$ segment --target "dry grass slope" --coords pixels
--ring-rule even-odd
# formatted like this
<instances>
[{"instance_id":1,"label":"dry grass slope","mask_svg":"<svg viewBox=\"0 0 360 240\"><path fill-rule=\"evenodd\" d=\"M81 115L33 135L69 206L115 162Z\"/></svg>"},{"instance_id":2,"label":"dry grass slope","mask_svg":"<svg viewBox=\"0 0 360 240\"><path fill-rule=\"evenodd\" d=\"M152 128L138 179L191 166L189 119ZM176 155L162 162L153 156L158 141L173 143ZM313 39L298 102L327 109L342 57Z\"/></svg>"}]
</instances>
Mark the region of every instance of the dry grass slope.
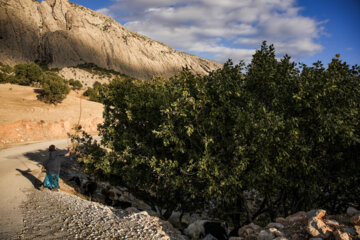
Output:
<instances>
[{"instance_id":1,"label":"dry grass slope","mask_svg":"<svg viewBox=\"0 0 360 240\"><path fill-rule=\"evenodd\" d=\"M72 91L62 103L57 105L49 105L37 100L36 88L9 84L0 84L0 148L4 148L10 145L29 142L47 140L58 139L67 137L67 133L72 131L73 126L79 122L83 129L92 134L97 134L97 125L103 121L102 117L103 105L80 98L81 94ZM82 110L80 113L80 101Z\"/></svg>"}]
</instances>

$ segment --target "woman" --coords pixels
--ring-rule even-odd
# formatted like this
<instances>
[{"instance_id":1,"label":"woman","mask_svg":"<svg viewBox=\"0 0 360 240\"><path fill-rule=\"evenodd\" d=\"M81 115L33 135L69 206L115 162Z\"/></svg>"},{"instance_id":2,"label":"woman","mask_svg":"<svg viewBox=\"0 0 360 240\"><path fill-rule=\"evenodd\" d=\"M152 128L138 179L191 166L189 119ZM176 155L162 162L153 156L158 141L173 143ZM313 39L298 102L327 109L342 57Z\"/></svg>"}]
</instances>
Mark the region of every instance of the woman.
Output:
<instances>
[{"instance_id":1,"label":"woman","mask_svg":"<svg viewBox=\"0 0 360 240\"><path fill-rule=\"evenodd\" d=\"M50 189L51 190L58 191L59 188L60 190L59 181L59 176L62 159L60 158L64 156L66 157L70 156L70 151L73 150L71 146L66 154L62 154L57 151L56 150L56 146L54 145L50 145L49 148L49 156L48 160L44 162L44 166L46 169L46 176L44 182L44 187L46 187Z\"/></svg>"}]
</instances>

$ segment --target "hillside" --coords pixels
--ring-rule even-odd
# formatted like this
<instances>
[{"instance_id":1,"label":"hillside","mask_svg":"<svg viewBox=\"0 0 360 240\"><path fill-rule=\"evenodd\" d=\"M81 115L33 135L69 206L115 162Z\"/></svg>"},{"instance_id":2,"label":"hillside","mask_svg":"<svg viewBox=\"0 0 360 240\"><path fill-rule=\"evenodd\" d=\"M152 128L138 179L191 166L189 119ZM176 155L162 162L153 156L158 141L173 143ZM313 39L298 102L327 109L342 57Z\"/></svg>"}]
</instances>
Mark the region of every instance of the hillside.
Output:
<instances>
[{"instance_id":1,"label":"hillside","mask_svg":"<svg viewBox=\"0 0 360 240\"><path fill-rule=\"evenodd\" d=\"M0 0L0 62L12 65L23 62L35 62L57 68L62 68L87 63L92 63L102 68L111 69L130 76L142 79L149 79L154 75L169 77L182 69L182 67L189 66L195 73L205 74L222 66L218 63L192 55L177 51L159 42L150 39L144 36L128 30L111 18L99 13L65 0L49 0L40 2L32 0Z\"/></svg>"},{"instance_id":2,"label":"hillside","mask_svg":"<svg viewBox=\"0 0 360 240\"><path fill-rule=\"evenodd\" d=\"M71 92L61 104L55 105L46 104L38 100L36 96L36 88L9 84L0 84L0 149L12 144L63 138L67 138L67 132L71 132L74 124L80 123L85 130L92 134L97 134L97 124L102 122L102 114L103 108L102 104L97 103L81 99L81 109L79 95L75 92Z\"/></svg>"}]
</instances>

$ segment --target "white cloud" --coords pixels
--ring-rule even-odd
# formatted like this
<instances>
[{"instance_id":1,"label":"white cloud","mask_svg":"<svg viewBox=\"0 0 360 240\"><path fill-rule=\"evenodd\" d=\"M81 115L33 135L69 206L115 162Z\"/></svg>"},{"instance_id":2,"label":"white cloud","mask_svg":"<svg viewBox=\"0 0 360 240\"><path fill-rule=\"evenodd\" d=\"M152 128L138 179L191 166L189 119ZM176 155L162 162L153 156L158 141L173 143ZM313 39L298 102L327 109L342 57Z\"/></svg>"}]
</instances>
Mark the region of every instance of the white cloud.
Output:
<instances>
[{"instance_id":1,"label":"white cloud","mask_svg":"<svg viewBox=\"0 0 360 240\"><path fill-rule=\"evenodd\" d=\"M322 23L308 17L301 16L299 13L301 9L297 7L295 0L243 0L239 1L227 0L199 0L195 1L187 0L115 0L112 5L98 11L113 17L117 20L125 23L125 27L145 35L153 39L164 43L174 48L187 52L192 52L199 55L205 55L216 61L223 62L230 58L237 62L241 60L250 61L255 48L258 48L263 40L274 43L277 53L287 53L294 57L312 55L322 50L322 46L316 42L323 30Z\"/></svg>"},{"instance_id":2,"label":"white cloud","mask_svg":"<svg viewBox=\"0 0 360 240\"><path fill-rule=\"evenodd\" d=\"M101 13L108 16L113 17L111 10L108 8L100 8L102 9L98 9L97 12Z\"/></svg>"}]
</instances>

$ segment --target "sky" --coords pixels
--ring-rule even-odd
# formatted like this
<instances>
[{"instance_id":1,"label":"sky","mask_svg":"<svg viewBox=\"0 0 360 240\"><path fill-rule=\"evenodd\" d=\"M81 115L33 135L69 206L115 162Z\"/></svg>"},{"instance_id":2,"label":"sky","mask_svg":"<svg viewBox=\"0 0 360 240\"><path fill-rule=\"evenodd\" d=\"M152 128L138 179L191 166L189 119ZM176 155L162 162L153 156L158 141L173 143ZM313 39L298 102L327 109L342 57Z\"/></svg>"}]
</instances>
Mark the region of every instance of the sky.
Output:
<instances>
[{"instance_id":1,"label":"sky","mask_svg":"<svg viewBox=\"0 0 360 240\"><path fill-rule=\"evenodd\" d=\"M336 54L340 54L342 60L351 65L360 64L360 0L105 0L101 1L89 0L69 0L75 3L112 17L127 28L181 51L189 53L223 63L230 58L235 64L242 60L249 64L252 56L265 39L269 44L274 44L277 55L280 59L284 54L290 55L295 62L299 62L310 65L320 59L326 66Z\"/></svg>"}]
</instances>

